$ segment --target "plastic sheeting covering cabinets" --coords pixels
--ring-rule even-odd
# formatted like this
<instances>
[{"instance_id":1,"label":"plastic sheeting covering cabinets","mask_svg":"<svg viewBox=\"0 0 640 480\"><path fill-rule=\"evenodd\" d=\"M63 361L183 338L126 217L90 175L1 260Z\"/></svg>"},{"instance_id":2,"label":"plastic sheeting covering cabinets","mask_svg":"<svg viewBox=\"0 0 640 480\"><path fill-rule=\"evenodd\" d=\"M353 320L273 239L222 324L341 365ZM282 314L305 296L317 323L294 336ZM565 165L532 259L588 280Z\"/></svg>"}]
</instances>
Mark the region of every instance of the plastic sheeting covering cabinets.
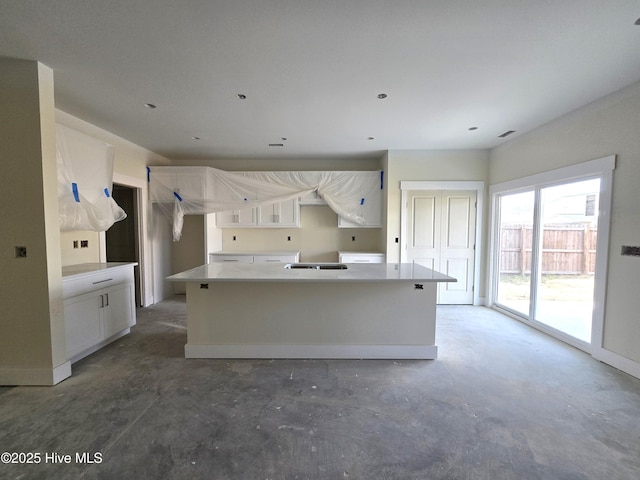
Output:
<instances>
[{"instance_id":1,"label":"plastic sheeting covering cabinets","mask_svg":"<svg viewBox=\"0 0 640 480\"><path fill-rule=\"evenodd\" d=\"M111 197L113 173L113 146L62 125L56 125L57 168L58 180L59 220L61 231L85 230L96 231L106 231L116 222L126 218L126 214Z\"/></svg>"},{"instance_id":2,"label":"plastic sheeting covering cabinets","mask_svg":"<svg viewBox=\"0 0 640 480\"><path fill-rule=\"evenodd\" d=\"M364 224L363 209L367 201L374 197L372 191L383 188L381 171L314 171L250 172L228 172L209 167L148 167L150 187L150 198L173 223L173 238L176 242L181 236L184 214L205 214L270 204L303 196L315 191L323 198L329 207L339 215L358 224Z\"/></svg>"}]
</instances>

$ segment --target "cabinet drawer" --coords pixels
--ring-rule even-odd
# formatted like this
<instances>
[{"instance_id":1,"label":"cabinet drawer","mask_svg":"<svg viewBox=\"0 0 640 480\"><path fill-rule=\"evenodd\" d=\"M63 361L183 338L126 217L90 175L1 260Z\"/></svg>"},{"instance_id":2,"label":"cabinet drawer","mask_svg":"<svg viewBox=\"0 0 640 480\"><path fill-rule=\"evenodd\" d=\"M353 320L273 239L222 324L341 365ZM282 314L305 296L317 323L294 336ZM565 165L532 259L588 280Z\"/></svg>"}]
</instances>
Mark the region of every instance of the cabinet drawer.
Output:
<instances>
[{"instance_id":1,"label":"cabinet drawer","mask_svg":"<svg viewBox=\"0 0 640 480\"><path fill-rule=\"evenodd\" d=\"M121 283L133 280L133 267L115 268L63 278L63 297L66 298L93 291L102 289Z\"/></svg>"},{"instance_id":2,"label":"cabinet drawer","mask_svg":"<svg viewBox=\"0 0 640 480\"><path fill-rule=\"evenodd\" d=\"M254 255L254 263L297 263L297 256L293 255Z\"/></svg>"},{"instance_id":3,"label":"cabinet drawer","mask_svg":"<svg viewBox=\"0 0 640 480\"><path fill-rule=\"evenodd\" d=\"M356 253L352 254L347 253L345 254L339 254L339 263L385 263L385 254L360 254Z\"/></svg>"},{"instance_id":4,"label":"cabinet drawer","mask_svg":"<svg viewBox=\"0 0 640 480\"><path fill-rule=\"evenodd\" d=\"M210 262L221 262L240 263L253 263L254 259L254 255L243 255L221 254L210 254Z\"/></svg>"}]
</instances>

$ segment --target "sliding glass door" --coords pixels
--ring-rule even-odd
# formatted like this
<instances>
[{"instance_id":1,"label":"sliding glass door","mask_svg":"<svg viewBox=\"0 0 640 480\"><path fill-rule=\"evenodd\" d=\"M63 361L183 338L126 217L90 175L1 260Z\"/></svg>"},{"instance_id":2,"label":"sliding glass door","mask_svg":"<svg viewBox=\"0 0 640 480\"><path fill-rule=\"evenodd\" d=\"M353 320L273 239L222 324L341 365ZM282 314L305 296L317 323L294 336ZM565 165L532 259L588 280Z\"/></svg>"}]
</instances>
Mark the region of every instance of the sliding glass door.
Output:
<instances>
[{"instance_id":1,"label":"sliding glass door","mask_svg":"<svg viewBox=\"0 0 640 480\"><path fill-rule=\"evenodd\" d=\"M534 319L546 325L585 342L591 342L592 316L594 292L595 259L597 244L598 208L600 179L594 179L585 181L572 182L540 189L541 219L541 235L538 270Z\"/></svg>"},{"instance_id":2,"label":"sliding glass door","mask_svg":"<svg viewBox=\"0 0 640 480\"><path fill-rule=\"evenodd\" d=\"M535 192L532 190L519 193L503 195L499 197L500 224L499 249L498 259L499 263L498 276L497 303L506 308L523 315L528 316L530 311L532 246Z\"/></svg>"},{"instance_id":3,"label":"sliding glass door","mask_svg":"<svg viewBox=\"0 0 640 480\"><path fill-rule=\"evenodd\" d=\"M585 344L591 343L595 268L598 231L598 207L600 191L600 178L542 185L517 191L497 195L498 231L496 237L497 277L494 281L495 289L494 301L496 305L546 330L555 332Z\"/></svg>"}]
</instances>

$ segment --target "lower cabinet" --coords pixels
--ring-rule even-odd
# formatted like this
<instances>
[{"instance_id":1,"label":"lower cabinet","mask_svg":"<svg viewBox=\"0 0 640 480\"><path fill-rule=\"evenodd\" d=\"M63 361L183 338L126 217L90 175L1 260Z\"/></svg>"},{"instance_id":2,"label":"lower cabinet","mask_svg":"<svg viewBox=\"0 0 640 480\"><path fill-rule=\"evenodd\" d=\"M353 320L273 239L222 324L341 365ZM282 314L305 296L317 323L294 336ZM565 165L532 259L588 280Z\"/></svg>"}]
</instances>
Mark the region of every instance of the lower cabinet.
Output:
<instances>
[{"instance_id":1,"label":"lower cabinet","mask_svg":"<svg viewBox=\"0 0 640 480\"><path fill-rule=\"evenodd\" d=\"M113 271L95 273L83 275L79 274L69 278L65 289L65 284L63 280L63 290L65 290L64 306L66 341L68 358L72 363L94 352L123 335L129 332L129 328L136 324L135 309L135 294L133 276L133 266L129 275L119 271L115 276Z\"/></svg>"},{"instance_id":2,"label":"lower cabinet","mask_svg":"<svg viewBox=\"0 0 640 480\"><path fill-rule=\"evenodd\" d=\"M212 263L295 263L299 262L300 251L292 251L290 252L271 252L249 253L241 253L237 254L227 253L209 253L209 261Z\"/></svg>"},{"instance_id":3,"label":"lower cabinet","mask_svg":"<svg viewBox=\"0 0 640 480\"><path fill-rule=\"evenodd\" d=\"M357 252L339 252L339 263L385 263L385 254L381 253Z\"/></svg>"}]
</instances>

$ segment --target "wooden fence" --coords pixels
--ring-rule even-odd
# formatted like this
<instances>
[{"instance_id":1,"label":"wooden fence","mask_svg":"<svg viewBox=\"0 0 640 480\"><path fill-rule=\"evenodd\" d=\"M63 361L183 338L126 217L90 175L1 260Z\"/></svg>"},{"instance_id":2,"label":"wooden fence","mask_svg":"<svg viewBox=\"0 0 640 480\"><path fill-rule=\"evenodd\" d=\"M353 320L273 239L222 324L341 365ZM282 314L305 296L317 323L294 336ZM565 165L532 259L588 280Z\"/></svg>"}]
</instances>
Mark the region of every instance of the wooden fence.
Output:
<instances>
[{"instance_id":1,"label":"wooden fence","mask_svg":"<svg viewBox=\"0 0 640 480\"><path fill-rule=\"evenodd\" d=\"M597 238L597 228L589 224L546 225L543 230L542 255L542 274L564 274L583 275L595 273L595 258ZM527 274L531 272L532 247L533 230L531 225L504 225L501 231L500 273L512 273Z\"/></svg>"}]
</instances>

